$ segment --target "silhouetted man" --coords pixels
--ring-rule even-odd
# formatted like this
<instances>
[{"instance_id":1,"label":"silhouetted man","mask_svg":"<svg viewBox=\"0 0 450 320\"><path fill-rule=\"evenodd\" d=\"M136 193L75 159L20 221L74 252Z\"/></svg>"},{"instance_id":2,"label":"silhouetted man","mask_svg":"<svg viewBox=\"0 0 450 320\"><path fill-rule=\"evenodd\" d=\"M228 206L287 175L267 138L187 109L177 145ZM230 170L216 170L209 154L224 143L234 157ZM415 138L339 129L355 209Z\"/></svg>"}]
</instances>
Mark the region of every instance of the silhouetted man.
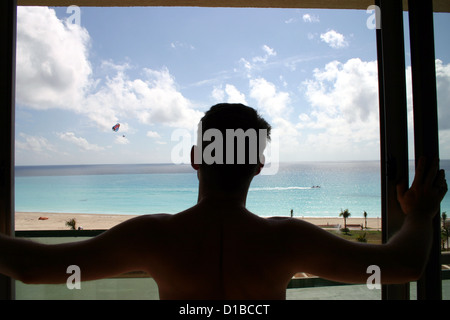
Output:
<instances>
[{"instance_id":1,"label":"silhouetted man","mask_svg":"<svg viewBox=\"0 0 450 320\"><path fill-rule=\"evenodd\" d=\"M425 172L425 159L420 159L411 189L401 183L397 189L399 203L406 216L401 230L384 245L374 245L347 241L304 221L293 218L262 218L248 211L245 205L248 190L253 177L259 173L264 164L262 153L266 138L270 139L270 126L254 109L238 104L220 104L212 107L202 119L200 136L204 139L191 151L192 167L197 171L199 183L198 204L175 215L163 214L143 215L124 222L94 238L79 242L54 245L46 245L0 236L0 272L26 283L66 283L68 266L75 265L81 269L81 280L91 280L114 276L129 271L146 271L157 282L161 299L284 299L288 283L296 272L306 272L328 279L349 283L366 283L368 266L375 265L381 269L381 283L402 283L417 280L425 267L432 241L432 221L447 190L444 170L438 170L438 160L432 163ZM245 155L240 154L239 140L246 140ZM227 128L232 141L220 141L220 136L227 138Z\"/></svg>"}]
</instances>

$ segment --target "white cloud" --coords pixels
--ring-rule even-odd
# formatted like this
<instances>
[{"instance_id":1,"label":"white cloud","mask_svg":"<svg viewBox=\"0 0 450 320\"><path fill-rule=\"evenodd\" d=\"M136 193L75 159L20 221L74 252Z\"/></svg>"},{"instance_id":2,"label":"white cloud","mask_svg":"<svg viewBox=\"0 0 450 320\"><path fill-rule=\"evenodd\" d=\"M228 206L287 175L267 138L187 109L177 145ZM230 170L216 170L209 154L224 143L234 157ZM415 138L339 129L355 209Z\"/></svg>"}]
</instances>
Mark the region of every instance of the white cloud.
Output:
<instances>
[{"instance_id":1,"label":"white cloud","mask_svg":"<svg viewBox=\"0 0 450 320\"><path fill-rule=\"evenodd\" d=\"M247 59L243 58L242 57L239 61L240 64L243 65L244 69L247 71L251 71L253 67L253 66Z\"/></svg>"},{"instance_id":2,"label":"white cloud","mask_svg":"<svg viewBox=\"0 0 450 320\"><path fill-rule=\"evenodd\" d=\"M189 128L200 120L202 113L193 109L192 103L177 90L174 79L166 68L160 71L148 69L144 69L147 77L144 81L140 80L136 80L130 83L130 90L134 90L141 104L136 115L142 122L150 124L161 123L173 127L184 127Z\"/></svg>"},{"instance_id":3,"label":"white cloud","mask_svg":"<svg viewBox=\"0 0 450 320\"><path fill-rule=\"evenodd\" d=\"M212 92L211 95L216 102L219 103L225 102L230 103L241 103L245 105L247 105L248 104L245 97L245 94L239 91L235 86L230 84L226 84L224 89L221 87L215 87Z\"/></svg>"},{"instance_id":4,"label":"white cloud","mask_svg":"<svg viewBox=\"0 0 450 320\"><path fill-rule=\"evenodd\" d=\"M157 132L153 131L148 131L146 134L147 137L152 138L160 138L160 136Z\"/></svg>"},{"instance_id":5,"label":"white cloud","mask_svg":"<svg viewBox=\"0 0 450 320\"><path fill-rule=\"evenodd\" d=\"M255 63L261 63L266 64L270 56L276 56L276 54L277 54L275 50L266 45L263 45L262 50L264 51L264 55L260 56L256 56L252 58L252 61Z\"/></svg>"},{"instance_id":6,"label":"white cloud","mask_svg":"<svg viewBox=\"0 0 450 320\"><path fill-rule=\"evenodd\" d=\"M129 144L130 142L126 136L122 135L119 135L115 137L115 143L118 144L123 144L121 145Z\"/></svg>"},{"instance_id":7,"label":"white cloud","mask_svg":"<svg viewBox=\"0 0 450 320\"><path fill-rule=\"evenodd\" d=\"M296 19L295 18L291 18L286 20L285 21L286 24L290 24L296 22Z\"/></svg>"},{"instance_id":8,"label":"white cloud","mask_svg":"<svg viewBox=\"0 0 450 320\"><path fill-rule=\"evenodd\" d=\"M334 30L331 30L327 32L320 35L320 39L331 47L334 48L343 48L348 46L348 43L344 36Z\"/></svg>"},{"instance_id":9,"label":"white cloud","mask_svg":"<svg viewBox=\"0 0 450 320\"><path fill-rule=\"evenodd\" d=\"M306 157L345 159L359 158L366 159L377 159L379 155L379 114L378 91L377 61L363 61L359 59L351 59L345 62L333 61L326 64L324 68L314 70L313 77L302 84L306 97L312 108L307 112L303 112L298 116L299 122L296 127L302 134L300 145ZM441 157L446 158L450 156L450 121L450 113L446 107L450 102L450 64L445 64L436 59L436 74L439 116L439 131ZM410 134L412 134L413 124L410 66L406 70L407 79L408 119Z\"/></svg>"},{"instance_id":10,"label":"white cloud","mask_svg":"<svg viewBox=\"0 0 450 320\"><path fill-rule=\"evenodd\" d=\"M248 78L251 78L254 71L259 71L266 67L270 58L276 56L277 52L269 46L265 44L261 48L264 54L248 58L244 58L244 57L239 60L239 63L242 67L244 72Z\"/></svg>"},{"instance_id":11,"label":"white cloud","mask_svg":"<svg viewBox=\"0 0 450 320\"><path fill-rule=\"evenodd\" d=\"M439 126L441 130L450 130L450 112L449 108L450 104L450 63L445 65L441 60L437 59L436 62L436 71L437 93L438 104L439 116Z\"/></svg>"},{"instance_id":12,"label":"white cloud","mask_svg":"<svg viewBox=\"0 0 450 320\"><path fill-rule=\"evenodd\" d=\"M267 56L276 56L277 53L276 52L274 49L269 47L270 46L264 45L263 44L263 49L266 53Z\"/></svg>"},{"instance_id":13,"label":"white cloud","mask_svg":"<svg viewBox=\"0 0 450 320\"><path fill-rule=\"evenodd\" d=\"M175 42L171 42L170 46L174 49L184 49L195 50L195 48L192 44L184 43L186 42L177 41L173 41Z\"/></svg>"},{"instance_id":14,"label":"white cloud","mask_svg":"<svg viewBox=\"0 0 450 320\"><path fill-rule=\"evenodd\" d=\"M16 73L16 94L17 102L36 109L42 109L57 108L79 110L83 96L90 89L92 72L88 57L88 50L90 39L88 32L77 24L72 24L58 20L54 10L43 7L25 7L19 6L17 16L17 50Z\"/></svg>"},{"instance_id":15,"label":"white cloud","mask_svg":"<svg viewBox=\"0 0 450 320\"><path fill-rule=\"evenodd\" d=\"M87 114L90 118L105 128L109 128L110 124L122 117L132 117L146 124L161 124L172 127L192 128L193 124L198 122L203 113L193 109L191 102L187 99L177 90L175 82L172 76L166 68L160 70L144 69L144 75L143 79L130 79L124 72L120 71L112 78L107 79L105 85L96 92L86 98Z\"/></svg>"},{"instance_id":16,"label":"white cloud","mask_svg":"<svg viewBox=\"0 0 450 320\"><path fill-rule=\"evenodd\" d=\"M150 138L156 143L162 145L166 144L166 142L158 139L161 139L161 137L159 133L155 131L147 131L146 136Z\"/></svg>"},{"instance_id":17,"label":"white cloud","mask_svg":"<svg viewBox=\"0 0 450 320\"><path fill-rule=\"evenodd\" d=\"M215 102L221 102L225 101L225 91L220 87L214 87L212 92L211 95Z\"/></svg>"},{"instance_id":18,"label":"white cloud","mask_svg":"<svg viewBox=\"0 0 450 320\"><path fill-rule=\"evenodd\" d=\"M318 16L309 14L304 14L303 17L302 16L304 22L313 23L319 22L320 21Z\"/></svg>"},{"instance_id":19,"label":"white cloud","mask_svg":"<svg viewBox=\"0 0 450 320\"><path fill-rule=\"evenodd\" d=\"M337 61L329 62L323 70L314 69L314 80L306 81L306 94L313 107L332 116L338 114L343 114L349 123L373 120L374 115L377 111L378 101L377 61L364 62L357 58L348 60L345 64Z\"/></svg>"},{"instance_id":20,"label":"white cloud","mask_svg":"<svg viewBox=\"0 0 450 320\"><path fill-rule=\"evenodd\" d=\"M333 61L329 63L322 69L314 70L313 79L308 80L303 83L306 97L312 106L310 112L299 114L299 123L297 127L308 132L302 142L304 150L308 150L308 154L317 154L321 152L321 156L332 157L336 159L349 159L362 157L368 159L375 159L379 157L379 133L377 61L364 62L359 59L351 59L344 63Z\"/></svg>"},{"instance_id":21,"label":"white cloud","mask_svg":"<svg viewBox=\"0 0 450 320\"><path fill-rule=\"evenodd\" d=\"M60 139L74 144L84 151L100 151L104 149L104 148L94 144L89 143L85 138L75 136L75 133L71 132L66 132L64 133L59 133L58 136Z\"/></svg>"},{"instance_id":22,"label":"white cloud","mask_svg":"<svg viewBox=\"0 0 450 320\"><path fill-rule=\"evenodd\" d=\"M56 152L56 147L45 138L41 136L33 136L23 133L19 133L19 137L22 139L16 139L15 144L16 151L24 151L28 152L39 153Z\"/></svg>"},{"instance_id":23,"label":"white cloud","mask_svg":"<svg viewBox=\"0 0 450 320\"><path fill-rule=\"evenodd\" d=\"M263 78L259 78L255 79L250 79L250 97L256 100L258 108L267 115L273 119L280 118L286 115L290 101L290 95L286 92L278 91L275 85Z\"/></svg>"},{"instance_id":24,"label":"white cloud","mask_svg":"<svg viewBox=\"0 0 450 320\"><path fill-rule=\"evenodd\" d=\"M306 23L316 23L320 22L319 16L314 14L306 13L301 15L301 19ZM295 23L300 20L299 19L297 16L288 19L284 21L286 25L287 24L290 24Z\"/></svg>"},{"instance_id":25,"label":"white cloud","mask_svg":"<svg viewBox=\"0 0 450 320\"><path fill-rule=\"evenodd\" d=\"M227 101L229 103L238 103L247 104L247 102L245 98L245 94L241 93L234 85L227 84L225 87L225 92L227 95L228 96Z\"/></svg>"},{"instance_id":26,"label":"white cloud","mask_svg":"<svg viewBox=\"0 0 450 320\"><path fill-rule=\"evenodd\" d=\"M194 109L193 104L180 93L173 77L165 67L160 70L144 69L142 78L130 79L126 72L131 68L128 64L118 65L106 60L102 65L103 71L115 72L104 79L94 79L88 58L90 37L86 30L75 24L68 24L58 19L54 10L43 7L18 7L17 70L17 103L35 109L59 108L87 116L102 130L110 130L112 124L121 119L136 119L145 124L161 124L172 127L192 127L200 118L202 113Z\"/></svg>"}]
</instances>

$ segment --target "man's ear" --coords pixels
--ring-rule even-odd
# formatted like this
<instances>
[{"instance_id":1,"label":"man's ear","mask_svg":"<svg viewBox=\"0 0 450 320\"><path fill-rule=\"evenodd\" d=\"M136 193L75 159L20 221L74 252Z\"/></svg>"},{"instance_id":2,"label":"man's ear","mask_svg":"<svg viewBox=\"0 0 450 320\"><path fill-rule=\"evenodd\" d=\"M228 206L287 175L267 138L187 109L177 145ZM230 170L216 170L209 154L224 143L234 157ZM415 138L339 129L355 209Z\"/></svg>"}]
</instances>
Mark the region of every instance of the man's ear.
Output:
<instances>
[{"instance_id":1,"label":"man's ear","mask_svg":"<svg viewBox=\"0 0 450 320\"><path fill-rule=\"evenodd\" d=\"M258 166L256 173L255 171L255 176L259 174L260 174L261 171L264 166L264 165L263 163L259 163Z\"/></svg>"},{"instance_id":2,"label":"man's ear","mask_svg":"<svg viewBox=\"0 0 450 320\"><path fill-rule=\"evenodd\" d=\"M258 167L255 173L255 176L259 174L260 174L261 171L264 166L265 161L265 157L264 155L260 155L260 162L258 163Z\"/></svg>"},{"instance_id":3,"label":"man's ear","mask_svg":"<svg viewBox=\"0 0 450 320\"><path fill-rule=\"evenodd\" d=\"M191 149L190 157L191 163L191 165L194 170L198 170L200 166L200 164L195 162L196 158L200 158L198 157L196 157L196 153L200 152L199 151L199 148L195 145L193 145Z\"/></svg>"}]
</instances>

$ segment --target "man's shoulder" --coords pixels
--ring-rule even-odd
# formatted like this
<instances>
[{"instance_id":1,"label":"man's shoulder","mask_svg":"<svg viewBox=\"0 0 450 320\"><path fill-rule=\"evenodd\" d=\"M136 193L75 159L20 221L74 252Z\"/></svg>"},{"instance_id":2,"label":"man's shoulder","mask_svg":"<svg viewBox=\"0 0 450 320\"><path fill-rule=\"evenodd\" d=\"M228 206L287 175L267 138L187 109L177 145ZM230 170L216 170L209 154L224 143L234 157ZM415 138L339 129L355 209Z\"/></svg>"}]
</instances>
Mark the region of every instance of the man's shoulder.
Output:
<instances>
[{"instance_id":1,"label":"man's shoulder","mask_svg":"<svg viewBox=\"0 0 450 320\"><path fill-rule=\"evenodd\" d=\"M275 223L286 222L288 222L292 220L291 218L287 217L276 216L273 216L265 218L267 221Z\"/></svg>"},{"instance_id":2,"label":"man's shoulder","mask_svg":"<svg viewBox=\"0 0 450 320\"><path fill-rule=\"evenodd\" d=\"M297 234L300 232L304 232L308 231L313 232L321 228L319 228L313 224L308 222L301 219L288 217L271 217L266 219L268 224L274 227L283 233L292 233Z\"/></svg>"},{"instance_id":3,"label":"man's shoulder","mask_svg":"<svg viewBox=\"0 0 450 320\"><path fill-rule=\"evenodd\" d=\"M157 228L164 224L165 222L169 220L172 216L171 214L144 214L146 215L141 215L134 217L131 218L121 223L122 227L135 228L147 228L153 226Z\"/></svg>"},{"instance_id":4,"label":"man's shoulder","mask_svg":"<svg viewBox=\"0 0 450 320\"><path fill-rule=\"evenodd\" d=\"M300 219L288 217L275 216L271 217L263 218L270 223L276 225L301 225L306 222Z\"/></svg>"}]
</instances>

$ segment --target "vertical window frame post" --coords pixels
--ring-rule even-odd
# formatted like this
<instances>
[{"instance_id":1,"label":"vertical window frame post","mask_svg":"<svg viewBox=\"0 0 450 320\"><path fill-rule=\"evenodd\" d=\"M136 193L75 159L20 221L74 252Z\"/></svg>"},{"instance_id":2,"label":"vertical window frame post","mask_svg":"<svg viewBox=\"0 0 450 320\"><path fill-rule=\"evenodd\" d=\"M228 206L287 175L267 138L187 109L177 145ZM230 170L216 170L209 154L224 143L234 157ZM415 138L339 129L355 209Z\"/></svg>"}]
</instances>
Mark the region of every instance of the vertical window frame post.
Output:
<instances>
[{"instance_id":1,"label":"vertical window frame post","mask_svg":"<svg viewBox=\"0 0 450 320\"><path fill-rule=\"evenodd\" d=\"M14 119L15 107L15 79L16 35L16 19L17 5L16 0L5 0L0 2L0 39L3 48L0 52L0 149L0 233L12 236L14 232L14 127L15 123ZM14 281L10 278L0 274L0 299L14 299Z\"/></svg>"},{"instance_id":2,"label":"vertical window frame post","mask_svg":"<svg viewBox=\"0 0 450 320\"><path fill-rule=\"evenodd\" d=\"M433 1L413 0L408 0L408 6L410 35L412 82L414 125L415 155L416 161L422 156L427 157L429 164L439 154L438 117L435 60L433 14ZM428 262L424 273L417 283L417 297L421 300L442 300L441 262L440 239L440 211L433 220L433 242Z\"/></svg>"},{"instance_id":3,"label":"vertical window frame post","mask_svg":"<svg viewBox=\"0 0 450 320\"><path fill-rule=\"evenodd\" d=\"M403 5L401 0L376 0L375 4L380 8L381 20L381 27L377 32L377 45L379 76L380 129L382 202L382 236L384 244L400 229L404 219L404 215L397 200L396 185L402 180L408 180L409 173L408 152L407 112L405 62L403 16ZM382 285L382 299L389 300L409 300L409 283L399 285Z\"/></svg>"}]
</instances>

